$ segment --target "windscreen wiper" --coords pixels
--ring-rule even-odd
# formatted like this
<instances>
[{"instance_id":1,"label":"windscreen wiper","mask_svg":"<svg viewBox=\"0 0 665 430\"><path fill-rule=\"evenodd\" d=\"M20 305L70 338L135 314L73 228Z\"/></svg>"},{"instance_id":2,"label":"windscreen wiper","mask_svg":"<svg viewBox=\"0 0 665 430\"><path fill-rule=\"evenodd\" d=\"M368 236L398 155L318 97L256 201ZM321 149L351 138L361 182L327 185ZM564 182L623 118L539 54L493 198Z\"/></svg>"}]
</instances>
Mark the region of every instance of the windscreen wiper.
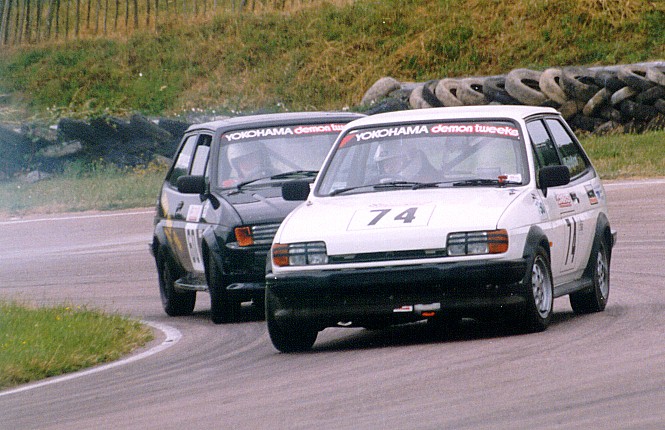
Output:
<instances>
[{"instance_id":1,"label":"windscreen wiper","mask_svg":"<svg viewBox=\"0 0 665 430\"><path fill-rule=\"evenodd\" d=\"M319 172L315 170L294 170L296 171L291 171L273 175L269 178L274 180L281 179L297 178L308 177L315 177Z\"/></svg>"},{"instance_id":2,"label":"windscreen wiper","mask_svg":"<svg viewBox=\"0 0 665 430\"><path fill-rule=\"evenodd\" d=\"M496 185L500 186L513 185L521 185L521 182L511 181L500 179L486 179L479 178L475 179L469 179L451 183L454 186L489 186Z\"/></svg>"},{"instance_id":3,"label":"windscreen wiper","mask_svg":"<svg viewBox=\"0 0 665 430\"><path fill-rule=\"evenodd\" d=\"M414 187L418 187L425 184L419 182L403 181L390 181L392 182L379 183L362 185L344 188L336 189L332 191L327 195L332 196L359 189L366 188L372 188L376 190L404 188L417 189Z\"/></svg>"}]
</instances>

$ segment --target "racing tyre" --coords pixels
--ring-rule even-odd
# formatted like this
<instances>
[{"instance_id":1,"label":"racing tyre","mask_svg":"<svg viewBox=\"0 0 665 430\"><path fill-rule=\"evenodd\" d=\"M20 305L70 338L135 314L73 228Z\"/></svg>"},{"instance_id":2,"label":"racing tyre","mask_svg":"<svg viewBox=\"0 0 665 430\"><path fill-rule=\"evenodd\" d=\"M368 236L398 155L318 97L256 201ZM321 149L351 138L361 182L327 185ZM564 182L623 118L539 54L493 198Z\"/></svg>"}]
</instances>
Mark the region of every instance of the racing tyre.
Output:
<instances>
[{"instance_id":1,"label":"racing tyre","mask_svg":"<svg viewBox=\"0 0 665 430\"><path fill-rule=\"evenodd\" d=\"M211 253L208 258L208 283L211 305L211 321L216 324L229 323L236 320L240 311L240 303L231 300L228 293L219 268Z\"/></svg>"},{"instance_id":2,"label":"racing tyre","mask_svg":"<svg viewBox=\"0 0 665 430\"><path fill-rule=\"evenodd\" d=\"M560 68L549 68L542 72L539 79L539 86L541 91L550 99L562 105L568 101L568 97L561 86L561 76L562 72Z\"/></svg>"},{"instance_id":3,"label":"racing tyre","mask_svg":"<svg viewBox=\"0 0 665 430\"><path fill-rule=\"evenodd\" d=\"M570 294L569 297L571 306L574 312L579 314L586 313L599 312L605 309L609 295L610 289L610 256L606 242L607 241L601 240L594 245L587 269L592 278L593 286L591 290L586 290Z\"/></svg>"},{"instance_id":4,"label":"racing tyre","mask_svg":"<svg viewBox=\"0 0 665 430\"><path fill-rule=\"evenodd\" d=\"M523 328L530 332L537 332L545 330L550 323L553 307L553 282L550 261L548 255L542 246L538 247L531 263L531 268L525 277L524 284L527 288L525 292L526 302L526 307L523 317Z\"/></svg>"},{"instance_id":5,"label":"racing tyre","mask_svg":"<svg viewBox=\"0 0 665 430\"><path fill-rule=\"evenodd\" d=\"M457 97L457 92L459 85L460 80L451 78L446 78L439 81L436 86L434 91L437 98L441 103L444 107L459 106L463 106L463 104Z\"/></svg>"},{"instance_id":6,"label":"racing tyre","mask_svg":"<svg viewBox=\"0 0 665 430\"><path fill-rule=\"evenodd\" d=\"M165 313L170 316L184 316L192 313L195 306L196 296L196 292L192 291L180 291L175 288L175 283L183 273L178 268L175 262L164 252L160 252L158 259L158 277L161 301Z\"/></svg>"},{"instance_id":7,"label":"racing tyre","mask_svg":"<svg viewBox=\"0 0 665 430\"><path fill-rule=\"evenodd\" d=\"M542 72L529 69L515 69L507 74L506 78L505 87L509 95L510 95L524 104L529 105L538 106L543 104L548 100L547 96L540 91L539 82Z\"/></svg>"},{"instance_id":8,"label":"racing tyre","mask_svg":"<svg viewBox=\"0 0 665 430\"><path fill-rule=\"evenodd\" d=\"M505 84L506 80L505 76L493 76L485 79L482 90L484 94L490 103L497 103L507 105L520 105L521 103L516 99L509 95L505 88Z\"/></svg>"},{"instance_id":9,"label":"racing tyre","mask_svg":"<svg viewBox=\"0 0 665 430\"><path fill-rule=\"evenodd\" d=\"M423 96L424 86L422 85L413 89L409 97L409 105L414 109L422 109L431 108L432 106L427 102Z\"/></svg>"},{"instance_id":10,"label":"racing tyre","mask_svg":"<svg viewBox=\"0 0 665 430\"><path fill-rule=\"evenodd\" d=\"M594 72L584 67L563 67L562 70L561 80L562 86L565 92L570 98L582 101L586 103L590 98L600 90L600 87L596 84Z\"/></svg>"},{"instance_id":11,"label":"racing tyre","mask_svg":"<svg viewBox=\"0 0 665 430\"><path fill-rule=\"evenodd\" d=\"M432 107L443 107L443 105L435 95L434 90L438 82L437 80L432 80L425 83L422 90L422 96L425 102Z\"/></svg>"},{"instance_id":12,"label":"racing tyre","mask_svg":"<svg viewBox=\"0 0 665 430\"><path fill-rule=\"evenodd\" d=\"M655 83L646 78L647 67L638 65L623 65L618 70L618 78L629 86L639 91L645 91L654 86Z\"/></svg>"},{"instance_id":13,"label":"racing tyre","mask_svg":"<svg viewBox=\"0 0 665 430\"><path fill-rule=\"evenodd\" d=\"M271 341L276 349L283 353L301 352L309 350L314 345L319 331L309 325L295 322L285 323L276 321L275 316L275 312L278 299L266 289L265 310L267 326Z\"/></svg>"},{"instance_id":14,"label":"racing tyre","mask_svg":"<svg viewBox=\"0 0 665 430\"><path fill-rule=\"evenodd\" d=\"M484 78L467 78L461 80L457 93L458 98L465 106L474 105L484 105L489 104L489 101L483 92Z\"/></svg>"}]
</instances>

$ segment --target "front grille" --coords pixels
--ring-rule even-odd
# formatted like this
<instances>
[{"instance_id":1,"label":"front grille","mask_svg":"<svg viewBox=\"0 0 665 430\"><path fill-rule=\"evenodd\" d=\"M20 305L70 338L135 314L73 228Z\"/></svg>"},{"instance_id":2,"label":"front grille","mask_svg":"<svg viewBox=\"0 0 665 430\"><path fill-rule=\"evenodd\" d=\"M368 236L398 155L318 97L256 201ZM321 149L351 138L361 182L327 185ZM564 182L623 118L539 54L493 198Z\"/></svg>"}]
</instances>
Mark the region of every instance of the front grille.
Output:
<instances>
[{"instance_id":1,"label":"front grille","mask_svg":"<svg viewBox=\"0 0 665 430\"><path fill-rule=\"evenodd\" d=\"M274 224L255 225L251 227L252 232L252 236L254 240L254 245L268 245L272 244L273 239L280 225L278 222Z\"/></svg>"},{"instance_id":2,"label":"front grille","mask_svg":"<svg viewBox=\"0 0 665 430\"><path fill-rule=\"evenodd\" d=\"M328 263L330 264L361 263L366 262L373 262L401 260L435 258L447 256L446 249L437 249L435 250L415 250L397 251L379 252L344 255L329 256Z\"/></svg>"}]
</instances>

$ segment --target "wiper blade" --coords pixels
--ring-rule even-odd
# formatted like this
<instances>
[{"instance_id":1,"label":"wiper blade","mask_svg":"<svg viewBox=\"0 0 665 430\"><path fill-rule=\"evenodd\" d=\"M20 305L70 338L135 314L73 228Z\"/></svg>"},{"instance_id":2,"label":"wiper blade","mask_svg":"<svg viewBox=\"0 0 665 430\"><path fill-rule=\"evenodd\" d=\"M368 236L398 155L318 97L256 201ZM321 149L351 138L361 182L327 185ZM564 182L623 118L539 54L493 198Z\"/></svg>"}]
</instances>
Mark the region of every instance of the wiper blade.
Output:
<instances>
[{"instance_id":1,"label":"wiper blade","mask_svg":"<svg viewBox=\"0 0 665 430\"><path fill-rule=\"evenodd\" d=\"M269 179L286 179L294 177L315 177L318 173L318 171L312 170L296 170L294 171L286 172L278 174L272 175Z\"/></svg>"},{"instance_id":2,"label":"wiper blade","mask_svg":"<svg viewBox=\"0 0 665 430\"><path fill-rule=\"evenodd\" d=\"M272 178L270 177L260 177L253 179L244 181L237 184L236 184L234 189L229 191L229 195L237 194L241 192L243 188L253 183L265 180L269 180Z\"/></svg>"},{"instance_id":3,"label":"wiper blade","mask_svg":"<svg viewBox=\"0 0 665 430\"><path fill-rule=\"evenodd\" d=\"M331 191L328 195L329 196L334 196L340 194L358 189L373 187L375 185L373 184L368 184L366 185L362 185L350 187L336 189Z\"/></svg>"},{"instance_id":4,"label":"wiper blade","mask_svg":"<svg viewBox=\"0 0 665 430\"><path fill-rule=\"evenodd\" d=\"M442 184L448 183L445 181L438 181L436 182L418 183L413 186L412 189L414 190L426 188L437 188Z\"/></svg>"},{"instance_id":5,"label":"wiper blade","mask_svg":"<svg viewBox=\"0 0 665 430\"><path fill-rule=\"evenodd\" d=\"M389 181L391 182L386 182L373 185L374 189L391 188L412 188L421 184L420 182L406 181Z\"/></svg>"},{"instance_id":6,"label":"wiper blade","mask_svg":"<svg viewBox=\"0 0 665 430\"><path fill-rule=\"evenodd\" d=\"M329 193L328 196L333 196L347 192L359 189L366 188L372 188L376 190L387 189L408 188L412 189L416 189L416 187L429 186L429 184L419 183L421 182L401 181L394 181L390 182L369 184L337 189L334 190Z\"/></svg>"},{"instance_id":7,"label":"wiper blade","mask_svg":"<svg viewBox=\"0 0 665 430\"><path fill-rule=\"evenodd\" d=\"M485 186L496 185L500 186L513 185L521 185L521 182L512 181L496 179L484 179L478 178L476 179L469 179L452 183L453 186Z\"/></svg>"}]
</instances>

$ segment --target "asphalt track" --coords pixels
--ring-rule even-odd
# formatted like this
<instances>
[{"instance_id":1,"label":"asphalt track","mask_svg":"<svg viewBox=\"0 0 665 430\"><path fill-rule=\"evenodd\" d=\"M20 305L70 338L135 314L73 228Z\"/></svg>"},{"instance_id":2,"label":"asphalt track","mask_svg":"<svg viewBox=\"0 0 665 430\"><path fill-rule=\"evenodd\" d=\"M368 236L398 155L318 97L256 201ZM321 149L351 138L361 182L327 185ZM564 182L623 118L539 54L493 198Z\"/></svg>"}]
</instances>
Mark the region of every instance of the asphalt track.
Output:
<instances>
[{"instance_id":1,"label":"asphalt track","mask_svg":"<svg viewBox=\"0 0 665 430\"><path fill-rule=\"evenodd\" d=\"M150 322L155 328L157 340L125 362L0 392L0 429L245 429L315 428L320 429L392 428L449 429L665 428L665 180L606 183L612 225L620 233L611 264L611 294L605 313L574 316L566 298L556 299L552 326L541 334L516 335L492 324L468 323L449 333L434 332L421 323L377 331L358 329L327 329L321 333L311 353L281 355L270 344L264 322L250 309L245 309L243 322L214 326L208 318L208 296L201 293L193 316L169 319L161 309L154 266L148 248L152 227L152 211L93 213L0 220L0 296L40 304L80 304L126 314Z\"/></svg>"}]
</instances>

